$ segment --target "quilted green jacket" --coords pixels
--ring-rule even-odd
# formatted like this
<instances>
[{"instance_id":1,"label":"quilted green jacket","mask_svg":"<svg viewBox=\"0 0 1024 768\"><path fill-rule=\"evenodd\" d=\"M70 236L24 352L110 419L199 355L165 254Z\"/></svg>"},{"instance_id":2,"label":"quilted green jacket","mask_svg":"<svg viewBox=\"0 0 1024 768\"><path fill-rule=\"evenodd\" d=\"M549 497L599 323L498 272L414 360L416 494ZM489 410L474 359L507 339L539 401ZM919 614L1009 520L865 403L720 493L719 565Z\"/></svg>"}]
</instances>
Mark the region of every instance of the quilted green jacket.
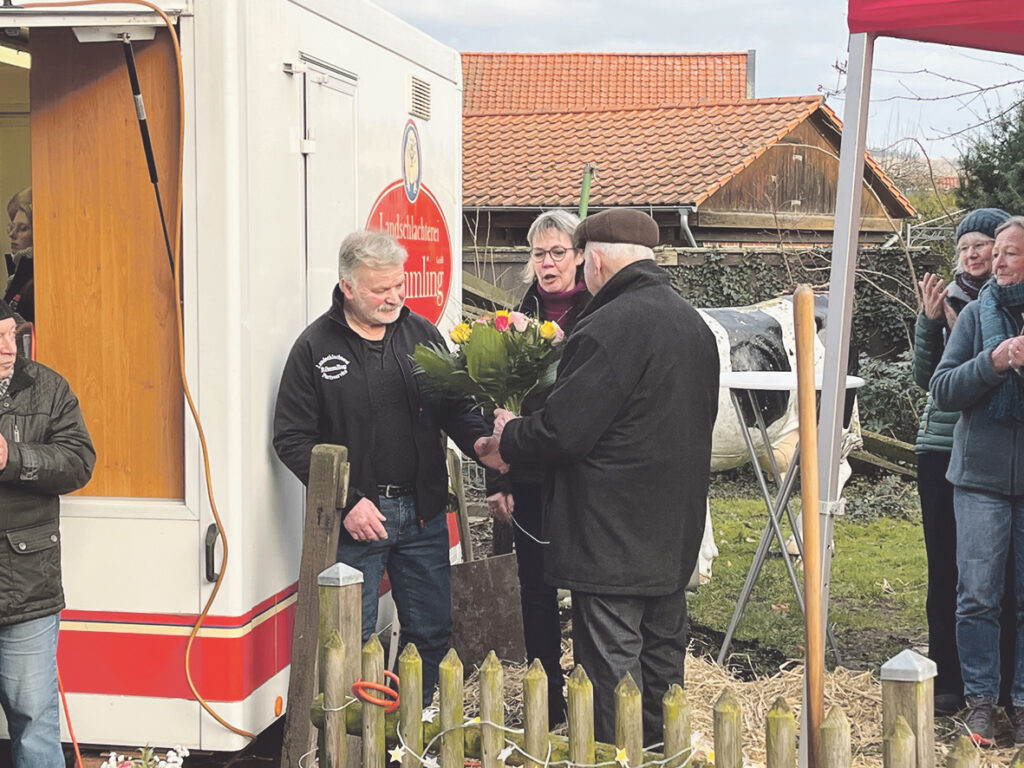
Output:
<instances>
[{"instance_id":1,"label":"quilted green jacket","mask_svg":"<svg viewBox=\"0 0 1024 768\"><path fill-rule=\"evenodd\" d=\"M913 371L916 383L925 390L929 390L929 383L943 354L948 333L945 319L931 320L922 313L918 315L915 327L915 341ZM953 444L953 430L961 414L942 411L935 407L930 393L922 415L915 445L915 453L932 452L951 453ZM947 301L958 314L971 300L956 283L951 283L948 289Z\"/></svg>"}]
</instances>

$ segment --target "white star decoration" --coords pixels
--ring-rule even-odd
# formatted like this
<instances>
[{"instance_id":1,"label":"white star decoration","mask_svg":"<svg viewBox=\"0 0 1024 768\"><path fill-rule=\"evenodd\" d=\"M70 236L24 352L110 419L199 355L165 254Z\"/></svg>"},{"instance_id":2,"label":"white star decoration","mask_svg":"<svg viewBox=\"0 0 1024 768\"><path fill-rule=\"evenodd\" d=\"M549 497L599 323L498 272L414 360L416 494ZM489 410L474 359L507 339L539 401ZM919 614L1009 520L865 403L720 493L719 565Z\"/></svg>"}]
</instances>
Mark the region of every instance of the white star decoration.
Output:
<instances>
[{"instance_id":1,"label":"white star decoration","mask_svg":"<svg viewBox=\"0 0 1024 768\"><path fill-rule=\"evenodd\" d=\"M424 768L439 768L439 762L437 757L433 756L426 756L423 760L423 764Z\"/></svg>"},{"instance_id":2,"label":"white star decoration","mask_svg":"<svg viewBox=\"0 0 1024 768\"><path fill-rule=\"evenodd\" d=\"M504 763L513 752L515 747L512 745L508 745L502 749L497 756L498 761Z\"/></svg>"},{"instance_id":3,"label":"white star decoration","mask_svg":"<svg viewBox=\"0 0 1024 768\"><path fill-rule=\"evenodd\" d=\"M435 707L431 707L426 709L422 713L422 722L429 723L433 723L439 710Z\"/></svg>"},{"instance_id":4,"label":"white star decoration","mask_svg":"<svg viewBox=\"0 0 1024 768\"><path fill-rule=\"evenodd\" d=\"M400 763L405 755L406 753L405 748L401 746L397 746L389 751L389 757L391 762L395 762Z\"/></svg>"},{"instance_id":5,"label":"white star decoration","mask_svg":"<svg viewBox=\"0 0 1024 768\"><path fill-rule=\"evenodd\" d=\"M629 760L627 756L625 748L618 748L616 752L615 761L623 768L629 768Z\"/></svg>"}]
</instances>

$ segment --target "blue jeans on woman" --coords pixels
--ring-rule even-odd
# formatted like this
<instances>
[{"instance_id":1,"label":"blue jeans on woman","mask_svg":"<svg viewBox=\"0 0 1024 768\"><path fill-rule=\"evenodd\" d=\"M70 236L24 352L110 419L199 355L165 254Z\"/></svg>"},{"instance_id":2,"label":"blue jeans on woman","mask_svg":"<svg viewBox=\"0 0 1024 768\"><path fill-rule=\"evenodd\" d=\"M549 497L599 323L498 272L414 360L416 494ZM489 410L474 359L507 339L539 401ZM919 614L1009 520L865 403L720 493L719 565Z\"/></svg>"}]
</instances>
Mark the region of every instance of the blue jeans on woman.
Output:
<instances>
[{"instance_id":1,"label":"blue jeans on woman","mask_svg":"<svg viewBox=\"0 0 1024 768\"><path fill-rule=\"evenodd\" d=\"M1000 675L999 627L1000 621L1000 605L1006 580L1007 557L1012 539L1015 563L1017 606L1016 658L1013 683L1010 690L1010 700L1014 707L1024 707L1024 634L1021 630L1024 613L1021 598L1024 594L1024 496L1008 496L957 486L954 495L957 535L957 563L959 574L957 590L957 641L966 696L979 696L995 703L999 697Z\"/></svg>"},{"instance_id":2,"label":"blue jeans on woman","mask_svg":"<svg viewBox=\"0 0 1024 768\"><path fill-rule=\"evenodd\" d=\"M414 495L380 499L379 509L386 519L382 524L389 538L376 541L354 541L344 533L338 547L338 559L363 573L362 600L362 642L367 642L376 629L380 582L386 567L401 626L400 647L414 643L423 661L423 704L429 706L438 678L438 666L449 647L451 632L451 598L448 531L446 517L443 513L422 525L418 519Z\"/></svg>"},{"instance_id":3,"label":"blue jeans on woman","mask_svg":"<svg viewBox=\"0 0 1024 768\"><path fill-rule=\"evenodd\" d=\"M56 658L59 623L59 613L46 617L0 626L0 703L6 716L11 739L11 751L14 768L64 768L65 761L61 744Z\"/></svg>"}]
</instances>

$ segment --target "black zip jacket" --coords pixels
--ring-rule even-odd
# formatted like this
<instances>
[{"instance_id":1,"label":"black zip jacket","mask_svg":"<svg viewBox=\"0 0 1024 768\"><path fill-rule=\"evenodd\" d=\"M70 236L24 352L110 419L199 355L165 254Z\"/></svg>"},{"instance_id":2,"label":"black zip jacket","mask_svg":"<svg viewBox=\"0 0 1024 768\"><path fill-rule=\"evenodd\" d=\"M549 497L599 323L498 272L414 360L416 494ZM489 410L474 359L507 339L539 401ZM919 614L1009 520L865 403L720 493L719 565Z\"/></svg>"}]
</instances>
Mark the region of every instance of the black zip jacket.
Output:
<instances>
[{"instance_id":1,"label":"black zip jacket","mask_svg":"<svg viewBox=\"0 0 1024 768\"><path fill-rule=\"evenodd\" d=\"M335 285L332 308L306 328L294 344L284 367L276 404L273 445L281 461L306 485L313 446L323 443L347 446L350 469L349 493L344 512L348 511L364 496L380 507L372 465L374 433L367 381L364 370L365 342L347 323L344 313L344 297L339 287ZM404 307L387 339L384 354L397 357L405 381L410 407L417 460L416 479L416 499L419 518L426 522L446 509L448 494L447 467L443 429L467 455L474 457L473 442L492 431L469 400L429 399L419 389L410 358L417 343L444 343L441 334L429 321Z\"/></svg>"},{"instance_id":2,"label":"black zip jacket","mask_svg":"<svg viewBox=\"0 0 1024 768\"><path fill-rule=\"evenodd\" d=\"M0 401L0 431L8 445L8 461L0 476L0 549L3 565L0 569L0 626L53 615L64 607L60 565L59 496L83 487L92 476L96 455L76 398L63 377L47 367L18 356L8 391Z\"/></svg>"},{"instance_id":3,"label":"black zip jacket","mask_svg":"<svg viewBox=\"0 0 1024 768\"><path fill-rule=\"evenodd\" d=\"M718 406L719 360L715 337L695 309L672 289L667 275L653 260L631 263L611 278L590 302L567 340L554 387L542 411L506 424L499 445L505 461L539 463L548 470L542 531L546 542L544 569L548 583L589 593L646 596L667 595L685 586L694 568L703 533L709 476L712 432Z\"/></svg>"}]
</instances>

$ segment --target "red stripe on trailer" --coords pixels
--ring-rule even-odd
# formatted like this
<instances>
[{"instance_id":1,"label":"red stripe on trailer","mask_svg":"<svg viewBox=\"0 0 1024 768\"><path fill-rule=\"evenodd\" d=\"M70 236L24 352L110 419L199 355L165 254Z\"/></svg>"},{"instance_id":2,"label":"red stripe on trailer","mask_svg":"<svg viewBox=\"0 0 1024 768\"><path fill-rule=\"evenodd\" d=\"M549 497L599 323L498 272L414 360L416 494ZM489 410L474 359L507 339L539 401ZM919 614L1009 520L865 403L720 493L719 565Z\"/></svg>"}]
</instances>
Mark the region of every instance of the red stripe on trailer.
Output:
<instances>
[{"instance_id":1,"label":"red stripe on trailer","mask_svg":"<svg viewBox=\"0 0 1024 768\"><path fill-rule=\"evenodd\" d=\"M199 614L122 612L114 611L93 611L70 609L64 609L61 613L61 622L93 622L112 623L193 626ZM297 592L297 582L262 601L245 613L238 616L228 616L208 615L204 620L204 627L235 628L244 626L274 606L282 602Z\"/></svg>"},{"instance_id":2,"label":"red stripe on trailer","mask_svg":"<svg viewBox=\"0 0 1024 768\"><path fill-rule=\"evenodd\" d=\"M449 538L449 548L460 546L461 540L459 526L456 512L449 512L447 515L447 522Z\"/></svg>"},{"instance_id":3,"label":"red stripe on trailer","mask_svg":"<svg viewBox=\"0 0 1024 768\"><path fill-rule=\"evenodd\" d=\"M188 632L183 632L182 616L171 616L172 622L164 622L159 614L133 614L135 621L124 621L125 614L98 612L70 611L63 614L58 650L58 662L67 692L171 698L195 700L185 678L184 661ZM201 695L208 700L226 702L241 701L290 663L295 604L291 602L270 616L253 624L250 629L240 629L237 636L203 636L203 629L194 642L191 657L192 678ZM260 617L248 612L242 617L216 617L219 627L239 628ZM262 612L267 613L276 606L276 602ZM110 621L112 615L119 616L118 620Z\"/></svg>"}]
</instances>

